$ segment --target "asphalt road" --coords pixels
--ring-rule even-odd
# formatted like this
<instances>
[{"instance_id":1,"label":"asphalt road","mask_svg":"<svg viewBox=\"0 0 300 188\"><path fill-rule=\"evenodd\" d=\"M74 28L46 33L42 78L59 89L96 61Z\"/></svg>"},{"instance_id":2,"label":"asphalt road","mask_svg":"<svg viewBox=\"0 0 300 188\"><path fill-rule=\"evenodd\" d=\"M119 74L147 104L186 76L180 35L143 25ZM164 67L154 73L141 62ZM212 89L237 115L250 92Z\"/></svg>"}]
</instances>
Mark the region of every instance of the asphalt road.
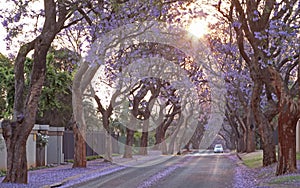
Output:
<instances>
[{"instance_id":1,"label":"asphalt road","mask_svg":"<svg viewBox=\"0 0 300 188\"><path fill-rule=\"evenodd\" d=\"M168 188L183 188L181 187L190 188L224 188L226 187L231 188L234 171L234 164L223 154L215 154L210 151L202 151L183 156L175 156L161 163L152 165L145 164L144 167L129 167L117 172L110 174L76 186L82 188L131 188L143 188L147 187Z\"/></svg>"}]
</instances>

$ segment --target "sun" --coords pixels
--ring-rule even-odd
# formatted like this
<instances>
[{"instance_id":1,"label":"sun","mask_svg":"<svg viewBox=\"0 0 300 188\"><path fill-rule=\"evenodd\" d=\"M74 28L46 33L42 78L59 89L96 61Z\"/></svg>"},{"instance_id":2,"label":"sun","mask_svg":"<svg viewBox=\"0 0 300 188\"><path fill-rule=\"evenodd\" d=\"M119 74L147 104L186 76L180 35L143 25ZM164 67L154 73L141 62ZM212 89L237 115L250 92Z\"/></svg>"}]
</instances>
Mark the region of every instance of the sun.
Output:
<instances>
[{"instance_id":1,"label":"sun","mask_svg":"<svg viewBox=\"0 0 300 188\"><path fill-rule=\"evenodd\" d=\"M202 19L196 19L192 21L188 27L188 29L187 29L190 33L198 38L200 38L207 34L208 32L208 22Z\"/></svg>"}]
</instances>

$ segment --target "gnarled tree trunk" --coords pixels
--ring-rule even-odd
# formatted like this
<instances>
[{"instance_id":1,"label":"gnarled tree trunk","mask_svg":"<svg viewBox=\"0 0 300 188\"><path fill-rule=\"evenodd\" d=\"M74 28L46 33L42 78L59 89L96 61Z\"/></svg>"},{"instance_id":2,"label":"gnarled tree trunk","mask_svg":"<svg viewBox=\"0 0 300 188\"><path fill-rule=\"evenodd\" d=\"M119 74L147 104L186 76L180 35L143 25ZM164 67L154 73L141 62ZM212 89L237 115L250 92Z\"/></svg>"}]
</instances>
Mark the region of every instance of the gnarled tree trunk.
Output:
<instances>
[{"instance_id":1,"label":"gnarled tree trunk","mask_svg":"<svg viewBox=\"0 0 300 188\"><path fill-rule=\"evenodd\" d=\"M112 143L110 125L110 118L112 114L113 108L113 104L112 104L115 100L115 99L117 91L114 95L111 100L109 105L107 109L104 108L99 97L96 95L94 91L93 92L94 98L98 106L97 108L100 113L101 111L102 116L102 120L103 126L105 130L105 136L106 140L105 145L105 157L104 157L106 161L112 161ZM91 90L93 90L92 88Z\"/></svg>"},{"instance_id":2,"label":"gnarled tree trunk","mask_svg":"<svg viewBox=\"0 0 300 188\"><path fill-rule=\"evenodd\" d=\"M148 153L147 147L148 145L148 133L149 123L150 123L148 118L145 122L144 120L143 126L143 130L142 134L140 147L139 154L142 155L147 155Z\"/></svg>"},{"instance_id":3,"label":"gnarled tree trunk","mask_svg":"<svg viewBox=\"0 0 300 188\"><path fill-rule=\"evenodd\" d=\"M273 130L269 122L265 117L261 111L259 106L260 102L260 96L262 92L262 88L263 84L261 80L255 80L251 99L251 104L254 116L259 132L259 134L261 138L263 154L263 166L267 166L272 164L276 162L277 161L276 156L276 150L274 141L273 136Z\"/></svg>"},{"instance_id":4,"label":"gnarled tree trunk","mask_svg":"<svg viewBox=\"0 0 300 188\"><path fill-rule=\"evenodd\" d=\"M38 37L31 42L26 44L21 47L15 61L15 87L14 110L14 121L5 121L3 127L3 133L7 149L7 174L3 182L20 183L26 183L28 182L27 178L28 170L26 154L26 142L35 122L39 99L42 91L42 87L46 76L46 56L52 42L57 33L62 29L65 21L67 13L62 4L58 19L57 7L55 0L49 0L44 2L45 12L45 20L42 32ZM32 71L30 77L30 83L26 98L24 101L24 87L25 83L24 72L24 62L27 55L32 50L34 50Z\"/></svg>"},{"instance_id":5,"label":"gnarled tree trunk","mask_svg":"<svg viewBox=\"0 0 300 188\"><path fill-rule=\"evenodd\" d=\"M125 149L124 153L123 158L132 158L132 150L134 139L134 131L128 128L126 128L126 142Z\"/></svg>"},{"instance_id":6,"label":"gnarled tree trunk","mask_svg":"<svg viewBox=\"0 0 300 188\"><path fill-rule=\"evenodd\" d=\"M252 112L251 108L248 108L247 112L246 123L246 138L247 136L246 143L246 152L249 153L254 152L256 148L255 135L255 127L252 121Z\"/></svg>"},{"instance_id":7,"label":"gnarled tree trunk","mask_svg":"<svg viewBox=\"0 0 300 188\"><path fill-rule=\"evenodd\" d=\"M86 167L86 162L87 164L86 157L86 145L85 138L83 134L85 133L85 130L81 130L82 128L83 127L78 127L75 123L75 126L73 126L74 138L74 159L73 168L80 167Z\"/></svg>"},{"instance_id":8,"label":"gnarled tree trunk","mask_svg":"<svg viewBox=\"0 0 300 188\"><path fill-rule=\"evenodd\" d=\"M73 168L81 167L84 168L86 167L86 143L85 139L86 133L86 122L84 117L83 104L83 93L86 89L88 85L91 81L96 73L100 65L98 63L94 66L89 66L89 64L85 62L83 62L80 66L79 70L76 73L74 77L72 88L72 99L73 113L74 123L73 125L75 146L74 151L74 159Z\"/></svg>"},{"instance_id":9,"label":"gnarled tree trunk","mask_svg":"<svg viewBox=\"0 0 300 188\"><path fill-rule=\"evenodd\" d=\"M46 70L46 58L47 52L50 46L51 42L47 40L35 44L34 63L31 78L30 88L24 110L20 109L15 112L18 121L10 122L6 122L3 128L4 135L5 141L7 148L7 174L3 182L27 183L27 168L26 149L26 145L27 139L34 125L38 104L39 98L41 94L43 83L45 78ZM16 95L15 100L20 100L19 102L23 101L23 96ZM25 65L16 64L16 69L21 68L17 66L23 66ZM16 74L23 74L23 72L16 71ZM21 87L17 84L16 85L17 87ZM23 111L25 113L18 113ZM17 82L20 80L15 80Z\"/></svg>"},{"instance_id":10,"label":"gnarled tree trunk","mask_svg":"<svg viewBox=\"0 0 300 188\"><path fill-rule=\"evenodd\" d=\"M296 158L296 127L298 119L296 118L291 118L291 117L288 112L284 113L283 111L279 116L278 123L278 130L279 134L278 137L279 141L278 148L278 164L276 173L277 175L281 175L287 173L293 173L297 171Z\"/></svg>"},{"instance_id":11,"label":"gnarled tree trunk","mask_svg":"<svg viewBox=\"0 0 300 188\"><path fill-rule=\"evenodd\" d=\"M296 114L293 108L293 101L285 101L281 106L278 121L278 137L279 141L278 148L278 164L276 174L280 175L288 173L293 173L297 171L296 150L296 128L299 117L298 116L300 115Z\"/></svg>"},{"instance_id":12,"label":"gnarled tree trunk","mask_svg":"<svg viewBox=\"0 0 300 188\"><path fill-rule=\"evenodd\" d=\"M2 122L3 134L5 140L7 151L7 174L3 182L23 183L27 183L27 171L28 165L27 167L26 148L26 143L28 135L19 134L23 131L19 129L21 129L22 125L17 122L10 122L6 120Z\"/></svg>"},{"instance_id":13,"label":"gnarled tree trunk","mask_svg":"<svg viewBox=\"0 0 300 188\"><path fill-rule=\"evenodd\" d=\"M182 125L183 125L184 121L184 117L185 116L181 115L177 123L176 122L176 127L172 135L171 136L170 142L168 150L168 153L172 155L175 151L176 153L180 152L180 147L177 148L175 144L175 142L176 142L178 138L178 134Z\"/></svg>"},{"instance_id":14,"label":"gnarled tree trunk","mask_svg":"<svg viewBox=\"0 0 300 188\"><path fill-rule=\"evenodd\" d=\"M113 161L112 154L112 137L110 131L106 131L105 136L106 134L105 149L105 157L104 155L105 161L113 162L111 161Z\"/></svg>"},{"instance_id":15,"label":"gnarled tree trunk","mask_svg":"<svg viewBox=\"0 0 300 188\"><path fill-rule=\"evenodd\" d=\"M295 99L287 89L284 85L288 84L284 82L280 74L274 69L269 67L267 70L269 75L270 80L270 84L272 85L276 92L278 98L279 104L278 131L278 137L279 141L278 148L279 152L278 153L278 164L276 172L277 175L281 175L283 174L296 172L297 168L296 151L296 129L297 123L300 117L300 113L299 106L300 104L299 99L295 100ZM298 82L300 77L300 67L298 64ZM297 89L298 93L300 89L299 84ZM300 63L300 56L299 61Z\"/></svg>"}]
</instances>

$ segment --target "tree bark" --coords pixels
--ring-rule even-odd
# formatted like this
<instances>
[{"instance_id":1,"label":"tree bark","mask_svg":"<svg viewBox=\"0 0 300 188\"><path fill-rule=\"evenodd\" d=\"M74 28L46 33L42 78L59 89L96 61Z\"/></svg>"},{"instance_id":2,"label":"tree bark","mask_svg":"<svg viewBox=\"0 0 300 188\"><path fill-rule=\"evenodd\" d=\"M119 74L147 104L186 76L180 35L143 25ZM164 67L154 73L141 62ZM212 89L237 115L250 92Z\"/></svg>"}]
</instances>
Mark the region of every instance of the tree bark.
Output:
<instances>
[{"instance_id":1,"label":"tree bark","mask_svg":"<svg viewBox=\"0 0 300 188\"><path fill-rule=\"evenodd\" d=\"M246 152L249 153L254 152L256 148L255 137L255 127L252 121L252 112L251 108L248 108L246 124L246 138L247 136L246 143Z\"/></svg>"},{"instance_id":2,"label":"tree bark","mask_svg":"<svg viewBox=\"0 0 300 188\"><path fill-rule=\"evenodd\" d=\"M175 145L175 143L178 138L178 134L182 125L184 122L184 117L185 116L181 115L177 123L176 128L174 132L171 136L170 142L169 144L168 153L172 155L175 151L176 153L180 152L180 148L177 148Z\"/></svg>"},{"instance_id":3,"label":"tree bark","mask_svg":"<svg viewBox=\"0 0 300 188\"><path fill-rule=\"evenodd\" d=\"M84 118L83 107L83 98L82 93L77 85L78 84L73 84L72 100L73 102L73 114L74 120L73 124L74 138L74 159L73 168L82 167L80 168L85 168L86 166L86 139L85 141L86 135L86 123Z\"/></svg>"},{"instance_id":4,"label":"tree bark","mask_svg":"<svg viewBox=\"0 0 300 188\"><path fill-rule=\"evenodd\" d=\"M102 120L103 126L105 130L105 135L106 139L105 146L105 157L104 157L106 161L112 161L112 142L111 137L110 122L110 118L112 114L113 109L113 105L112 104L115 100L115 98L113 96L112 99L111 98L110 103L107 109L104 108L101 102L101 99L97 96L93 90L94 89L91 89L94 96L94 98L98 106L97 107L98 111L102 114ZM114 93L114 95L115 97L116 93Z\"/></svg>"},{"instance_id":5,"label":"tree bark","mask_svg":"<svg viewBox=\"0 0 300 188\"><path fill-rule=\"evenodd\" d=\"M282 175L288 173L293 173L297 171L296 158L296 127L298 120L298 118L293 118L291 117L289 112L283 113L285 112L281 112L279 116L278 123L278 130L279 134L278 137L279 141L278 148L278 157L279 159L277 168L276 175Z\"/></svg>"},{"instance_id":6,"label":"tree bark","mask_svg":"<svg viewBox=\"0 0 300 188\"><path fill-rule=\"evenodd\" d=\"M141 139L140 152L139 150L140 155L147 155L148 153L148 148L147 150L148 144L148 131L150 123L150 114L152 113L149 113L149 115L146 114L146 112L143 116L147 119L144 120L142 135ZM160 87L155 89L155 92L152 91L152 95L150 99L149 98L148 107L149 112L150 112L152 111L156 97L157 97L160 91Z\"/></svg>"},{"instance_id":7,"label":"tree bark","mask_svg":"<svg viewBox=\"0 0 300 188\"><path fill-rule=\"evenodd\" d=\"M161 141L162 127L160 126L159 125L156 129L155 136L155 146L160 146L158 145L162 142ZM159 149L159 147L155 147L158 149Z\"/></svg>"},{"instance_id":8,"label":"tree bark","mask_svg":"<svg viewBox=\"0 0 300 188\"><path fill-rule=\"evenodd\" d=\"M73 125L74 137L74 159L73 168L82 167L86 167L86 162L87 164L86 157L86 147L85 136L81 134L83 133L82 130L79 130L83 127L78 127L76 124L74 127ZM85 131L84 129L83 131Z\"/></svg>"},{"instance_id":9,"label":"tree bark","mask_svg":"<svg viewBox=\"0 0 300 188\"><path fill-rule=\"evenodd\" d=\"M38 106L39 97L41 93L43 84L45 78L46 70L46 57L49 46L42 46L43 42L41 42L35 45L34 62L31 78L30 88L25 105L24 114L17 114L16 117L18 122L11 122L6 124L6 128L4 128L4 136L7 147L7 162L8 166L7 170L7 174L3 182L23 183L27 183L27 172L26 145L27 139L34 125L35 121L36 114Z\"/></svg>"},{"instance_id":10,"label":"tree bark","mask_svg":"<svg viewBox=\"0 0 300 188\"><path fill-rule=\"evenodd\" d=\"M140 147L139 154L142 155L147 155L148 153L147 147L148 145L148 133L149 123L150 123L148 118L145 122L144 120L143 130L142 134Z\"/></svg>"},{"instance_id":11,"label":"tree bark","mask_svg":"<svg viewBox=\"0 0 300 188\"><path fill-rule=\"evenodd\" d=\"M279 104L278 130L278 137L279 141L278 148L278 164L276 172L276 175L283 175L283 174L296 172L297 168L296 151L296 129L297 123L300 117L299 103L299 99L297 100L292 96L285 86L287 84L283 80L279 72L278 72L273 68L270 67L267 69L268 73L268 78L270 78L270 84L274 89L278 98ZM299 93L300 88L298 85L298 91ZM298 82L300 77L298 73ZM298 67L299 71L300 74L300 67ZM300 57L299 60L300 63Z\"/></svg>"},{"instance_id":12,"label":"tree bark","mask_svg":"<svg viewBox=\"0 0 300 188\"><path fill-rule=\"evenodd\" d=\"M21 125L16 122L11 122L5 119L2 123L3 132L3 136L5 140L7 151L7 174L4 180L3 179L3 183L11 182L16 183L27 183L27 170L26 145L26 141L28 136L20 135L20 133Z\"/></svg>"},{"instance_id":13,"label":"tree bark","mask_svg":"<svg viewBox=\"0 0 300 188\"><path fill-rule=\"evenodd\" d=\"M112 137L110 132L106 131L105 135L106 135L105 150L105 157L104 155L105 161L113 162L111 161L113 161L112 154Z\"/></svg>"},{"instance_id":14,"label":"tree bark","mask_svg":"<svg viewBox=\"0 0 300 188\"><path fill-rule=\"evenodd\" d=\"M247 134L246 138L247 137L246 141L247 139L246 146L246 152L249 153L254 152L256 148L255 139L255 133L253 129L252 127L251 129L251 125L247 125L247 132L246 136Z\"/></svg>"},{"instance_id":15,"label":"tree bark","mask_svg":"<svg viewBox=\"0 0 300 188\"><path fill-rule=\"evenodd\" d=\"M267 166L272 164L276 162L277 161L276 156L276 150L274 141L273 136L273 130L268 120L263 114L260 109L260 98L263 84L261 80L255 80L252 94L251 99L251 104L255 119L258 127L259 133L261 139L261 143L263 152L263 166Z\"/></svg>"},{"instance_id":16,"label":"tree bark","mask_svg":"<svg viewBox=\"0 0 300 188\"><path fill-rule=\"evenodd\" d=\"M161 149L162 155L168 155L167 145L166 141L162 141L161 144ZM162 140L165 140L164 136L163 138L162 136Z\"/></svg>"},{"instance_id":17,"label":"tree bark","mask_svg":"<svg viewBox=\"0 0 300 188\"><path fill-rule=\"evenodd\" d=\"M86 122L84 117L83 104L83 93L94 76L98 69L100 65L98 64L95 65L90 67L88 63L84 62L80 65L79 69L76 73L74 77L72 88L72 100L73 112L74 124L73 129L75 129L74 134L74 139L75 143L74 154L75 154L74 159L73 168L81 167L84 168L86 167L86 144L85 140L86 132Z\"/></svg>"},{"instance_id":18,"label":"tree bark","mask_svg":"<svg viewBox=\"0 0 300 188\"><path fill-rule=\"evenodd\" d=\"M237 152L240 153L244 152L246 150L246 146L245 148L246 144L244 143L244 139L241 137L237 137L236 144Z\"/></svg>"},{"instance_id":19,"label":"tree bark","mask_svg":"<svg viewBox=\"0 0 300 188\"><path fill-rule=\"evenodd\" d=\"M125 149L124 153L123 158L132 158L133 154L132 156L132 150L134 138L134 131L128 128L126 128L126 134L127 132L126 139Z\"/></svg>"},{"instance_id":20,"label":"tree bark","mask_svg":"<svg viewBox=\"0 0 300 188\"><path fill-rule=\"evenodd\" d=\"M28 170L26 154L26 142L35 122L39 99L42 91L42 87L46 76L46 56L52 42L57 33L61 30L66 19L64 9L60 9L59 19L57 19L56 3L52 0L44 1L45 13L45 21L43 29L39 36L31 42L21 47L17 56L15 64L15 87L14 110L14 121L12 122L6 121L3 129L3 133L7 149L7 174L3 182L20 183L26 183L28 182L27 178ZM24 62L28 53L34 49L32 71L31 71L29 88L27 92L26 100L24 102Z\"/></svg>"}]
</instances>

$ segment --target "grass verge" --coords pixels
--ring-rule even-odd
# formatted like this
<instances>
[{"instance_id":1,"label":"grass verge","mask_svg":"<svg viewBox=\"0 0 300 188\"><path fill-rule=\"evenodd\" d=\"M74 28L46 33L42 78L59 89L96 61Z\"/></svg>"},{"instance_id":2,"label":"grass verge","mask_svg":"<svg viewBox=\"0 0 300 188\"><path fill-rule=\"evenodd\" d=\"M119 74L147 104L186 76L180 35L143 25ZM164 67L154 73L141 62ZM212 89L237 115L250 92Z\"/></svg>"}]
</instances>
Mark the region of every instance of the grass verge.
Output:
<instances>
[{"instance_id":1,"label":"grass verge","mask_svg":"<svg viewBox=\"0 0 300 188\"><path fill-rule=\"evenodd\" d=\"M276 179L274 179L268 182L268 183L273 184L280 184L287 183L288 185L289 181L291 183L300 182L300 175L292 175L290 176L286 176L276 177Z\"/></svg>"},{"instance_id":2,"label":"grass verge","mask_svg":"<svg viewBox=\"0 0 300 188\"><path fill-rule=\"evenodd\" d=\"M261 173L257 174L257 179L262 179L265 185L268 185L268 187L284 187L287 185L299 185L300 179L300 175L296 174L277 176L274 175L274 171L270 172L271 171L261 171ZM253 169L262 167L263 156L262 152L252 152L254 153L242 154L240 155L244 164L248 167ZM296 157L299 162L300 158L300 152L298 153L297 153Z\"/></svg>"},{"instance_id":3,"label":"grass verge","mask_svg":"<svg viewBox=\"0 0 300 188\"><path fill-rule=\"evenodd\" d=\"M263 156L262 153L249 153L251 154L247 154L243 156L242 157L243 163L250 168L255 168L262 167ZM299 151L296 155L296 159L299 160L300 160L300 153Z\"/></svg>"},{"instance_id":4,"label":"grass verge","mask_svg":"<svg viewBox=\"0 0 300 188\"><path fill-rule=\"evenodd\" d=\"M96 160L97 159L101 159L105 157L102 155L94 155L92 156L87 156L86 159L88 161ZM70 159L65 162L74 163L74 160L72 159ZM120 154L114 153L113 152L112 157L117 156L121 155Z\"/></svg>"},{"instance_id":5,"label":"grass verge","mask_svg":"<svg viewBox=\"0 0 300 188\"><path fill-rule=\"evenodd\" d=\"M87 156L86 159L88 161L90 161L103 158L103 156L101 155L96 155L92 156ZM72 163L74 163L74 160L73 159L69 159L68 161L67 159L67 162Z\"/></svg>"},{"instance_id":6,"label":"grass verge","mask_svg":"<svg viewBox=\"0 0 300 188\"><path fill-rule=\"evenodd\" d=\"M262 162L263 158L262 153L249 153L251 154L247 154L243 156L242 157L243 163L250 168L255 168L262 167Z\"/></svg>"},{"instance_id":7,"label":"grass verge","mask_svg":"<svg viewBox=\"0 0 300 188\"><path fill-rule=\"evenodd\" d=\"M2 177L6 175L6 170L0 170L0 177Z\"/></svg>"}]
</instances>

